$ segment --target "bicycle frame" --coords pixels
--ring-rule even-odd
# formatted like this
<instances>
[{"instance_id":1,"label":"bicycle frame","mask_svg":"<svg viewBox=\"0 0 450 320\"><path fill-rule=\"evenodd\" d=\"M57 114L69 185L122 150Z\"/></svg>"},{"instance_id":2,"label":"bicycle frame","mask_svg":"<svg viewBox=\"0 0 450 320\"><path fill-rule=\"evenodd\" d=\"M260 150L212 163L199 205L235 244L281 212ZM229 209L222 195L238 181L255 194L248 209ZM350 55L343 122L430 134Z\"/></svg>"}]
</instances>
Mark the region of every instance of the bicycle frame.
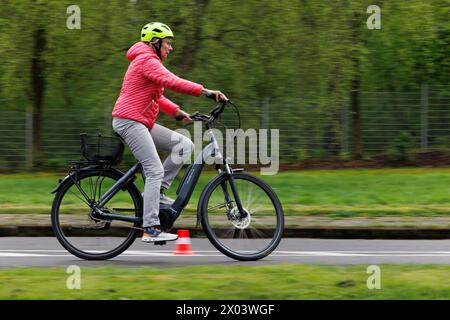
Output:
<instances>
[{"instance_id":1,"label":"bicycle frame","mask_svg":"<svg viewBox=\"0 0 450 320\"><path fill-rule=\"evenodd\" d=\"M216 168L219 174L224 174L229 175L229 180L232 192L240 213L245 217L247 215L243 209L232 176L233 170L221 154L217 140L211 128L205 132L210 136L211 142L203 148L201 153L197 157L194 163L188 167L176 192L177 197L172 206L161 206L159 211L167 211L173 218L173 220L177 219L183 210L189 202L205 163L205 159L209 157L215 158ZM142 218L104 212L101 210L114 195L126 184L134 181L136 175L141 169L140 163L136 163L133 167L128 170L99 200L92 208L94 213L98 218L108 220L118 220L137 223L142 223ZM231 199L226 188L226 185L222 185L226 198L227 203L231 203ZM220 170L222 164L226 171ZM242 171L242 169L234 170L235 171Z\"/></svg>"}]
</instances>

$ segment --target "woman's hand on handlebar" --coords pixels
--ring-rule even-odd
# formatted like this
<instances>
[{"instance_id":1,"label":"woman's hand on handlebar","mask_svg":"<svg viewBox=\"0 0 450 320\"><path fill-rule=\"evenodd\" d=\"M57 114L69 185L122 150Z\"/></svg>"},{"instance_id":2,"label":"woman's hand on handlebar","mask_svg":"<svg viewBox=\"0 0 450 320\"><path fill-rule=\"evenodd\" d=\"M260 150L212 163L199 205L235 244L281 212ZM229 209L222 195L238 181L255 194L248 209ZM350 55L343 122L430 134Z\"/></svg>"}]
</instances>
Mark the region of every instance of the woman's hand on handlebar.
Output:
<instances>
[{"instance_id":1,"label":"woman's hand on handlebar","mask_svg":"<svg viewBox=\"0 0 450 320\"><path fill-rule=\"evenodd\" d=\"M192 121L192 120L189 114L184 111L180 109L179 108L176 112L175 110L175 118L177 121L181 121L181 120L186 123Z\"/></svg>"},{"instance_id":2,"label":"woman's hand on handlebar","mask_svg":"<svg viewBox=\"0 0 450 320\"><path fill-rule=\"evenodd\" d=\"M202 94L209 98L211 98L215 100L217 102L227 102L228 100L228 98L221 92L217 90L210 90L205 88L202 90Z\"/></svg>"}]
</instances>

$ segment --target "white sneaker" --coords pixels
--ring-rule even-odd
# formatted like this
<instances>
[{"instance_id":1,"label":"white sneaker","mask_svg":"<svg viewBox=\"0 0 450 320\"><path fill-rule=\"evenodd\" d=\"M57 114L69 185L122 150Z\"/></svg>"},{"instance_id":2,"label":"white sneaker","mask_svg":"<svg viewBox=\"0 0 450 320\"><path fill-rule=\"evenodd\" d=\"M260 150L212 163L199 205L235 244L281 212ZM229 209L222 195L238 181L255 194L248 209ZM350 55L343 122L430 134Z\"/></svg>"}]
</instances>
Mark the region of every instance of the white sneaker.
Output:
<instances>
[{"instance_id":1,"label":"white sneaker","mask_svg":"<svg viewBox=\"0 0 450 320\"><path fill-rule=\"evenodd\" d=\"M175 200L167 196L163 193L160 193L160 204L168 205L171 206L174 202ZM141 193L142 198L144 198L144 192Z\"/></svg>"},{"instance_id":2,"label":"white sneaker","mask_svg":"<svg viewBox=\"0 0 450 320\"><path fill-rule=\"evenodd\" d=\"M160 193L160 204L168 205L171 206L174 202L174 200L167 196L163 193Z\"/></svg>"},{"instance_id":3,"label":"white sneaker","mask_svg":"<svg viewBox=\"0 0 450 320\"><path fill-rule=\"evenodd\" d=\"M150 242L169 241L173 241L178 239L178 235L169 233L162 232L161 229L154 227L146 227L148 228L144 228L144 231L142 239L143 242Z\"/></svg>"}]
</instances>

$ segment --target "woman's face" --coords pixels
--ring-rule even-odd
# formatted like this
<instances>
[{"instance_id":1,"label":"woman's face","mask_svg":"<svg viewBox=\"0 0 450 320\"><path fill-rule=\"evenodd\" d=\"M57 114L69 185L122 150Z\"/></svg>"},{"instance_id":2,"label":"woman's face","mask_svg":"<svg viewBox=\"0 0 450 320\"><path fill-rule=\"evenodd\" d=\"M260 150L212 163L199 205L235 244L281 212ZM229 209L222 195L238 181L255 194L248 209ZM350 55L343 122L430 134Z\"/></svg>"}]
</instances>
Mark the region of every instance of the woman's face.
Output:
<instances>
[{"instance_id":1,"label":"woman's face","mask_svg":"<svg viewBox=\"0 0 450 320\"><path fill-rule=\"evenodd\" d=\"M166 59L169 53L173 50L171 40L170 38L164 38L163 40L162 38L161 52L161 56L162 60Z\"/></svg>"}]
</instances>

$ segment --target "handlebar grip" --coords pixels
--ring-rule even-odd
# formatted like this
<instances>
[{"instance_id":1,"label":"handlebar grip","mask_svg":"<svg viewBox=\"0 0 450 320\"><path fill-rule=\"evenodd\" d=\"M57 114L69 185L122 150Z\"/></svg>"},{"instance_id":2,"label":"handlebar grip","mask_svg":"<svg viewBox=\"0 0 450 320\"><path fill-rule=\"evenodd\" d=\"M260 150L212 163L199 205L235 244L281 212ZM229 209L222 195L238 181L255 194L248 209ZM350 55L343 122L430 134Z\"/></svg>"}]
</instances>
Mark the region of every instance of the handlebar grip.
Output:
<instances>
[{"instance_id":1,"label":"handlebar grip","mask_svg":"<svg viewBox=\"0 0 450 320\"><path fill-rule=\"evenodd\" d=\"M216 97L214 93L210 92L210 93L205 94L206 97L214 100L216 99Z\"/></svg>"}]
</instances>

